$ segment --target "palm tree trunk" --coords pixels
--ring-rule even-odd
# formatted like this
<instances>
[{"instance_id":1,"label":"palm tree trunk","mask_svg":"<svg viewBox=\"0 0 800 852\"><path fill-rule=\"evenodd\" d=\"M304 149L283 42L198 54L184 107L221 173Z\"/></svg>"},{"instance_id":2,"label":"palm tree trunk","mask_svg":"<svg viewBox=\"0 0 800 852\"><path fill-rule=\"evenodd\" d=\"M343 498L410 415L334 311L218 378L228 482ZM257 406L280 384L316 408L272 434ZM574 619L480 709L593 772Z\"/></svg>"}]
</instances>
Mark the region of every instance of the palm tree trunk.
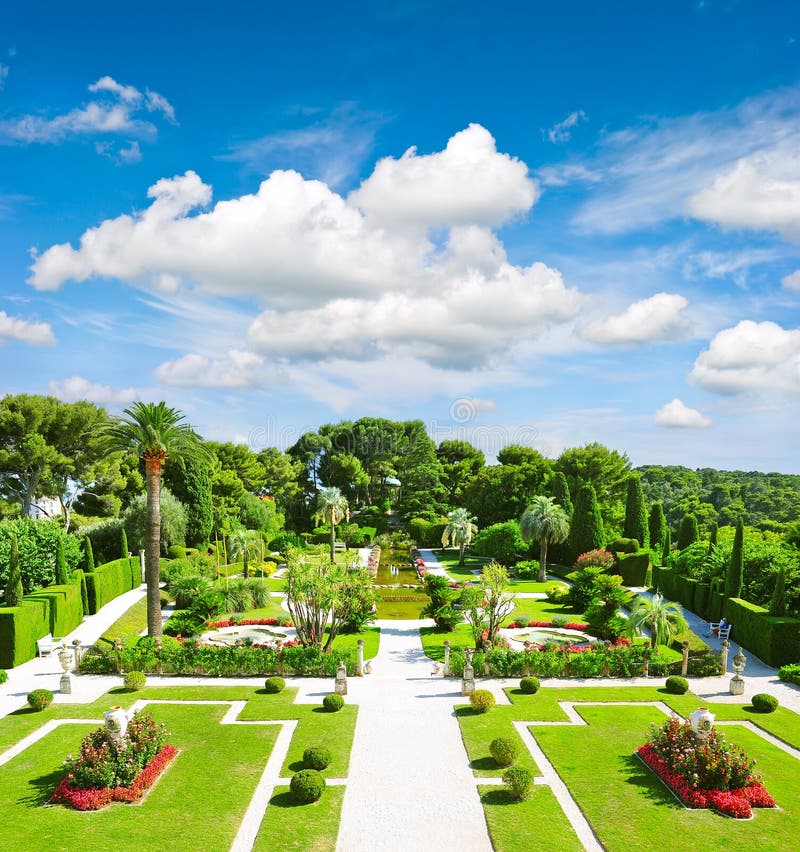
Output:
<instances>
[{"instance_id":1,"label":"palm tree trunk","mask_svg":"<svg viewBox=\"0 0 800 852\"><path fill-rule=\"evenodd\" d=\"M147 527L147 535L145 553L145 573L147 588L147 614L148 636L157 637L162 636L162 625L160 595L160 505L161 459L146 459Z\"/></svg>"},{"instance_id":2,"label":"palm tree trunk","mask_svg":"<svg viewBox=\"0 0 800 852\"><path fill-rule=\"evenodd\" d=\"M330 533L330 553L331 563L335 565L335 526L332 519L330 523L331 528Z\"/></svg>"},{"instance_id":3,"label":"palm tree trunk","mask_svg":"<svg viewBox=\"0 0 800 852\"><path fill-rule=\"evenodd\" d=\"M548 542L546 536L543 536L540 546L540 564L538 576L538 582L543 583L547 581L547 573L546 569L547 565L547 556Z\"/></svg>"},{"instance_id":4,"label":"palm tree trunk","mask_svg":"<svg viewBox=\"0 0 800 852\"><path fill-rule=\"evenodd\" d=\"M459 567L463 567L464 565L465 545L466 544L462 543L459 548Z\"/></svg>"}]
</instances>

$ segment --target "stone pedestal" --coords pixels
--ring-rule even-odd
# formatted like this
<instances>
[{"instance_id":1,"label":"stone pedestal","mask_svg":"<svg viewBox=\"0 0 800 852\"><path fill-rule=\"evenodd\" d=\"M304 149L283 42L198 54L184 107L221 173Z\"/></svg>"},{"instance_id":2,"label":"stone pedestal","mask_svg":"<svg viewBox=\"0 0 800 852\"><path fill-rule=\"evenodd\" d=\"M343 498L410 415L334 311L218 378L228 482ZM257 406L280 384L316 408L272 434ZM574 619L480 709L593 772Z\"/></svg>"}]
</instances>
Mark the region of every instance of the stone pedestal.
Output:
<instances>
[{"instance_id":1,"label":"stone pedestal","mask_svg":"<svg viewBox=\"0 0 800 852\"><path fill-rule=\"evenodd\" d=\"M740 675L734 675L731 679L729 686L729 693L732 695L744 695L745 681Z\"/></svg>"},{"instance_id":2,"label":"stone pedestal","mask_svg":"<svg viewBox=\"0 0 800 852\"><path fill-rule=\"evenodd\" d=\"M466 662L463 670L462 683L462 687L461 694L464 696L470 696L475 690L475 683L474 672L469 653L467 651Z\"/></svg>"},{"instance_id":3,"label":"stone pedestal","mask_svg":"<svg viewBox=\"0 0 800 852\"><path fill-rule=\"evenodd\" d=\"M344 663L340 662L337 668L335 680L335 693L341 695L347 695L347 682L346 669Z\"/></svg>"},{"instance_id":4,"label":"stone pedestal","mask_svg":"<svg viewBox=\"0 0 800 852\"><path fill-rule=\"evenodd\" d=\"M364 676L364 639L359 639L357 643L357 676L362 677Z\"/></svg>"},{"instance_id":5,"label":"stone pedestal","mask_svg":"<svg viewBox=\"0 0 800 852\"><path fill-rule=\"evenodd\" d=\"M449 640L445 640L444 645L444 660L443 673L444 677L449 677L450 673L450 660L451 644Z\"/></svg>"},{"instance_id":6,"label":"stone pedestal","mask_svg":"<svg viewBox=\"0 0 800 852\"><path fill-rule=\"evenodd\" d=\"M64 672L60 679L60 684L59 689L62 694L71 694L71 680L70 676L68 672Z\"/></svg>"},{"instance_id":7,"label":"stone pedestal","mask_svg":"<svg viewBox=\"0 0 800 852\"><path fill-rule=\"evenodd\" d=\"M720 656L721 675L726 675L728 668L728 659L730 647L730 644L728 640L723 640Z\"/></svg>"},{"instance_id":8,"label":"stone pedestal","mask_svg":"<svg viewBox=\"0 0 800 852\"><path fill-rule=\"evenodd\" d=\"M732 665L735 673L730 682L729 691L731 695L743 695L745 684L744 680L741 676L746 664L746 658L740 647L732 662Z\"/></svg>"},{"instance_id":9,"label":"stone pedestal","mask_svg":"<svg viewBox=\"0 0 800 852\"><path fill-rule=\"evenodd\" d=\"M689 644L687 640L682 643L682 664L681 673L683 677L686 677L688 673Z\"/></svg>"}]
</instances>

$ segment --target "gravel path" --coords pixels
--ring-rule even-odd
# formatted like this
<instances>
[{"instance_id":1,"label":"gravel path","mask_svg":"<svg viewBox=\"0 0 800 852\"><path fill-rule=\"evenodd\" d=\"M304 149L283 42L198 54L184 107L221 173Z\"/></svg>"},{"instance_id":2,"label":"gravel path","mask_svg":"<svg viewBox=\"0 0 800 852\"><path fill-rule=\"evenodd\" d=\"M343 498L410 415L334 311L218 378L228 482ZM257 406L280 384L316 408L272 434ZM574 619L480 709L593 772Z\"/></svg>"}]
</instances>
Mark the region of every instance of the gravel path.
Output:
<instances>
[{"instance_id":1,"label":"gravel path","mask_svg":"<svg viewBox=\"0 0 800 852\"><path fill-rule=\"evenodd\" d=\"M419 622L381 621L381 650L373 662L373 674L364 679L349 679L350 699L360 705L337 849L341 852L362 852L384 850L411 852L435 849L457 849L461 852L481 852L492 849L474 777L468 761L452 706L465 702L459 691L460 681L431 676L432 664L422 651L419 636Z\"/></svg>"}]
</instances>

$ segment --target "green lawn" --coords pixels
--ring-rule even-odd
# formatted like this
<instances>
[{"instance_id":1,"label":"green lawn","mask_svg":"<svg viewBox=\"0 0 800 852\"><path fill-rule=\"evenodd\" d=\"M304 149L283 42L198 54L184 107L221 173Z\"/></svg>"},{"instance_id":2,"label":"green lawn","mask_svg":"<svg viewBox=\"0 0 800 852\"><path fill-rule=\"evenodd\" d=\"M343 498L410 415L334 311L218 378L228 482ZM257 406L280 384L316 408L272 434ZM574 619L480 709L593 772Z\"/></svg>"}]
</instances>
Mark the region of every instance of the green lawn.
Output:
<instances>
[{"instance_id":1,"label":"green lawn","mask_svg":"<svg viewBox=\"0 0 800 852\"><path fill-rule=\"evenodd\" d=\"M329 852L335 848L345 790L344 786L327 786L319 802L308 804L297 804L292 798L289 787L276 787L254 846L254 852L274 852L279 849L299 849L305 852Z\"/></svg>"},{"instance_id":2,"label":"green lawn","mask_svg":"<svg viewBox=\"0 0 800 852\"><path fill-rule=\"evenodd\" d=\"M376 627L366 627L362 633L340 633L335 639L333 643L333 649L339 651L351 651L355 655L357 652L357 644L360 639L364 639L364 660L373 659L378 654L380 638L380 628Z\"/></svg>"}]
</instances>

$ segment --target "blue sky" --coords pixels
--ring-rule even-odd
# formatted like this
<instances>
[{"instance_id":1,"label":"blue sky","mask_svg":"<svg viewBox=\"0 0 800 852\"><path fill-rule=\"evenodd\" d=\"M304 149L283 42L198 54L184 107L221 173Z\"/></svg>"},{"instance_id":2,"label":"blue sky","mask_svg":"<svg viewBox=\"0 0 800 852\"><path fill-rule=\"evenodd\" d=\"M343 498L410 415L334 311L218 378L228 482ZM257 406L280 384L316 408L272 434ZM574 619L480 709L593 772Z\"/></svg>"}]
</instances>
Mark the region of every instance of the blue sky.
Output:
<instances>
[{"instance_id":1,"label":"blue sky","mask_svg":"<svg viewBox=\"0 0 800 852\"><path fill-rule=\"evenodd\" d=\"M800 472L796 443L800 396L800 16L795 2L676 2L657 4L636 2L339 4L147 3L99 15L94 4L41 4L4 10L0 38L0 332L3 393L52 393L68 401L86 397L115 411L134 399L167 399L207 438L286 446L317 424L365 415L424 419L433 438L471 438L491 456L507 442L530 443L547 454L595 440L629 453L634 462Z\"/></svg>"}]
</instances>

